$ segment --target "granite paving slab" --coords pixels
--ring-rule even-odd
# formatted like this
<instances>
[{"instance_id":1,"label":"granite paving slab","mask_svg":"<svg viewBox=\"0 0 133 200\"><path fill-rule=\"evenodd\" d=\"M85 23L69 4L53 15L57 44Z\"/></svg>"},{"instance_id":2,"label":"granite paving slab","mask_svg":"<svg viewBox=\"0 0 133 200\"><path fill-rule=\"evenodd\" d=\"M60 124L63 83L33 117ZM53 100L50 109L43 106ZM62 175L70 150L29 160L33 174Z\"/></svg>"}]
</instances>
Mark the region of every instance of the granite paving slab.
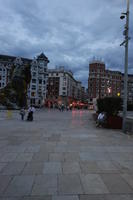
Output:
<instances>
[{"instance_id":1,"label":"granite paving slab","mask_svg":"<svg viewBox=\"0 0 133 200\"><path fill-rule=\"evenodd\" d=\"M30 195L31 192L34 179L34 176L14 176L13 180L11 182L6 189L4 193L5 196L19 196Z\"/></svg>"},{"instance_id":2,"label":"granite paving slab","mask_svg":"<svg viewBox=\"0 0 133 200\"><path fill-rule=\"evenodd\" d=\"M9 162L3 170L2 170L1 174L6 175L17 175L21 174L22 170L24 169L25 163L26 162L10 162L10 164Z\"/></svg>"},{"instance_id":3,"label":"granite paving slab","mask_svg":"<svg viewBox=\"0 0 133 200\"><path fill-rule=\"evenodd\" d=\"M44 152L39 153L41 152L35 153L34 153L31 161L34 162L41 162L48 161L49 157L48 158L48 153L44 151Z\"/></svg>"},{"instance_id":4,"label":"granite paving slab","mask_svg":"<svg viewBox=\"0 0 133 200\"><path fill-rule=\"evenodd\" d=\"M81 181L83 186L84 192L86 194L108 194L109 192L108 188L106 186L102 180L100 176L101 175L95 174L87 174L85 175L81 174L80 177L81 177Z\"/></svg>"},{"instance_id":5,"label":"granite paving slab","mask_svg":"<svg viewBox=\"0 0 133 200\"><path fill-rule=\"evenodd\" d=\"M97 195L81 195L79 196L79 200L105 200L104 197L104 195L99 195L101 194ZM112 200L113 200L113 199L112 198Z\"/></svg>"},{"instance_id":6,"label":"granite paving slab","mask_svg":"<svg viewBox=\"0 0 133 200\"><path fill-rule=\"evenodd\" d=\"M82 194L83 192L83 191L81 183L80 178L78 175L72 174L70 175L59 175L58 177L59 189L59 193L60 195L67 194Z\"/></svg>"},{"instance_id":7,"label":"granite paving slab","mask_svg":"<svg viewBox=\"0 0 133 200\"><path fill-rule=\"evenodd\" d=\"M62 169L61 162L44 162L43 174L57 174L62 173Z\"/></svg>"},{"instance_id":8,"label":"granite paving slab","mask_svg":"<svg viewBox=\"0 0 133 200\"><path fill-rule=\"evenodd\" d=\"M79 200L79 197L75 195L65 195L63 196L54 196L53 195L52 200Z\"/></svg>"},{"instance_id":9,"label":"granite paving slab","mask_svg":"<svg viewBox=\"0 0 133 200\"><path fill-rule=\"evenodd\" d=\"M3 195L4 192L11 181L12 180L12 176L8 176L0 175L0 195Z\"/></svg>"},{"instance_id":10,"label":"granite paving slab","mask_svg":"<svg viewBox=\"0 0 133 200\"><path fill-rule=\"evenodd\" d=\"M133 190L125 180L118 174L100 174L101 177L104 183L107 187L110 193L119 194L124 194L122 193L128 194L133 193Z\"/></svg>"},{"instance_id":11,"label":"granite paving slab","mask_svg":"<svg viewBox=\"0 0 133 200\"><path fill-rule=\"evenodd\" d=\"M57 175L47 174L45 175L37 175L35 178L34 184L32 189L32 193L31 195L35 196L39 195L37 196L41 195L39 196L43 195L41 196L48 195L52 195L56 194L57 196Z\"/></svg>"},{"instance_id":12,"label":"granite paving slab","mask_svg":"<svg viewBox=\"0 0 133 200\"><path fill-rule=\"evenodd\" d=\"M42 162L27 162L25 165L25 167L22 172L22 174L27 175L39 175L43 174L44 163Z\"/></svg>"},{"instance_id":13,"label":"granite paving slab","mask_svg":"<svg viewBox=\"0 0 133 200\"><path fill-rule=\"evenodd\" d=\"M81 172L79 163L77 162L65 162L61 165L63 165L63 173L65 174L69 174L80 173Z\"/></svg>"}]
</instances>

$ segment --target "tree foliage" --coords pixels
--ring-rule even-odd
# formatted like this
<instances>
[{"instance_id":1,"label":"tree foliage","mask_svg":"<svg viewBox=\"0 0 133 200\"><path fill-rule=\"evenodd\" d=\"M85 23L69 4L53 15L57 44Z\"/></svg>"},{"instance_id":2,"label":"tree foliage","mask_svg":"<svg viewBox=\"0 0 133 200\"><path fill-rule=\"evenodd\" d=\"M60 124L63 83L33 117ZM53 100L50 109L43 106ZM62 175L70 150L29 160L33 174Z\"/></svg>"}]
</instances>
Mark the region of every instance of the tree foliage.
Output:
<instances>
[{"instance_id":1,"label":"tree foliage","mask_svg":"<svg viewBox=\"0 0 133 200\"><path fill-rule=\"evenodd\" d=\"M121 109L122 111L122 99L119 97L106 97L102 99L98 99L97 102L98 111L99 113L102 112L107 112L105 113L109 116L113 116L112 115L116 116Z\"/></svg>"}]
</instances>

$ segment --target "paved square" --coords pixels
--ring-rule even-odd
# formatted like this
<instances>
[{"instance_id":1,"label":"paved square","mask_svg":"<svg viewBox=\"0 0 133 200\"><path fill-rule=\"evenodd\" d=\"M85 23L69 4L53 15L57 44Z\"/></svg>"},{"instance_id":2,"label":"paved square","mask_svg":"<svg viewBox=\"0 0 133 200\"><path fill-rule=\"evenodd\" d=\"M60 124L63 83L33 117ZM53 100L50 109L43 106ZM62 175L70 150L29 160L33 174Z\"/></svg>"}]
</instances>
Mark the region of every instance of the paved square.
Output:
<instances>
[{"instance_id":1,"label":"paved square","mask_svg":"<svg viewBox=\"0 0 133 200\"><path fill-rule=\"evenodd\" d=\"M121 132L121 130L109 130L100 128L96 128L90 111L80 110L67 111L62 112L52 109L51 110L43 109L35 111L34 121L30 123L20 120L19 111L13 111L12 119L6 119L6 115L0 113L0 118L3 118L0 130L0 200L113 200L133 200L133 136L126 135Z\"/></svg>"}]
</instances>

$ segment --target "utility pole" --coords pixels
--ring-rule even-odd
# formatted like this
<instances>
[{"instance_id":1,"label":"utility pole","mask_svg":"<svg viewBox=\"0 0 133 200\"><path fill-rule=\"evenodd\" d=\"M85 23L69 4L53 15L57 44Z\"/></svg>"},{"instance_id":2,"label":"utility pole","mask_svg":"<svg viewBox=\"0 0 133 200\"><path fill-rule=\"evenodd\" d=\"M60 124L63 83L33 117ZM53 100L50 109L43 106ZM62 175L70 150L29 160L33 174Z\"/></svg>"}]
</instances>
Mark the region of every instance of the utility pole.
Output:
<instances>
[{"instance_id":1,"label":"utility pole","mask_svg":"<svg viewBox=\"0 0 133 200\"><path fill-rule=\"evenodd\" d=\"M130 38L128 37L129 29L129 0L127 0L127 11L126 13L122 13L121 17L119 18L124 19L126 15L126 20L125 29L123 33L124 36L125 34L125 38L124 42L121 43L120 46L125 45L125 60L124 75L124 91L123 106L123 123L122 128L124 133L126 133L126 124L127 108L127 90L128 74L128 42Z\"/></svg>"}]
</instances>

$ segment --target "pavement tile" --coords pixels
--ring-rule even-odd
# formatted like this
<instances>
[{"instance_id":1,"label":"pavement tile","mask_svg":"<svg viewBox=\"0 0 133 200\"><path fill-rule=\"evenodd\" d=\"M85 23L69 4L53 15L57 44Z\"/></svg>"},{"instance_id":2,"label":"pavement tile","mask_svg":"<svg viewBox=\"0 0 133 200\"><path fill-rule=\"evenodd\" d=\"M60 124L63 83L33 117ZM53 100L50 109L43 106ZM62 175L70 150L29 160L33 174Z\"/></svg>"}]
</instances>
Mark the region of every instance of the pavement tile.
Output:
<instances>
[{"instance_id":1,"label":"pavement tile","mask_svg":"<svg viewBox=\"0 0 133 200\"><path fill-rule=\"evenodd\" d=\"M110 193L112 193L116 194L114 193L118 194L117 193L121 194L126 193L124 194L133 193L133 190L132 189L122 177L118 174L100 174L101 177L103 181L107 187Z\"/></svg>"},{"instance_id":2,"label":"pavement tile","mask_svg":"<svg viewBox=\"0 0 133 200\"><path fill-rule=\"evenodd\" d=\"M3 170L2 170L1 174L6 175L17 175L21 174L22 170L24 169L25 163L26 162L9 162Z\"/></svg>"},{"instance_id":3,"label":"pavement tile","mask_svg":"<svg viewBox=\"0 0 133 200\"><path fill-rule=\"evenodd\" d=\"M50 152L48 153L53 152L54 152L54 150L57 145L57 143L55 142L48 141L44 143L46 144L40 147L40 153Z\"/></svg>"},{"instance_id":4,"label":"pavement tile","mask_svg":"<svg viewBox=\"0 0 133 200\"><path fill-rule=\"evenodd\" d=\"M43 170L44 164L43 162L28 162L25 166L24 170L23 170L22 174L29 175L39 175L43 174Z\"/></svg>"},{"instance_id":5,"label":"pavement tile","mask_svg":"<svg viewBox=\"0 0 133 200\"><path fill-rule=\"evenodd\" d=\"M78 155L80 155L80 159L83 161L93 161L106 160L110 160L111 159L107 153L103 152L82 152Z\"/></svg>"},{"instance_id":6,"label":"pavement tile","mask_svg":"<svg viewBox=\"0 0 133 200\"><path fill-rule=\"evenodd\" d=\"M35 179L34 184L32 190L32 194L30 194L34 196L41 195L52 195L57 194L57 175L47 174L45 175L39 175L35 177Z\"/></svg>"},{"instance_id":7,"label":"pavement tile","mask_svg":"<svg viewBox=\"0 0 133 200\"><path fill-rule=\"evenodd\" d=\"M0 197L0 200L21 200L21 198L20 197L14 198L15 197L11 198L13 197L9 198L11 197L8 198L4 197Z\"/></svg>"},{"instance_id":8,"label":"pavement tile","mask_svg":"<svg viewBox=\"0 0 133 200\"><path fill-rule=\"evenodd\" d=\"M133 161L128 161L130 160L126 161L121 160L121 161L116 162L119 164L121 171L132 171L133 173Z\"/></svg>"},{"instance_id":9,"label":"pavement tile","mask_svg":"<svg viewBox=\"0 0 133 200\"><path fill-rule=\"evenodd\" d=\"M59 180L58 179L59 185L59 193L60 195L65 194L82 194L83 192L79 176L75 174L70 174L72 175L60 175L58 176Z\"/></svg>"},{"instance_id":10,"label":"pavement tile","mask_svg":"<svg viewBox=\"0 0 133 200\"><path fill-rule=\"evenodd\" d=\"M8 163L0 163L0 175L1 173L1 172L3 169L7 164Z\"/></svg>"},{"instance_id":11,"label":"pavement tile","mask_svg":"<svg viewBox=\"0 0 133 200\"><path fill-rule=\"evenodd\" d=\"M105 200L103 195L80 195L79 200ZM112 198L112 200L113 200L113 199Z\"/></svg>"},{"instance_id":12,"label":"pavement tile","mask_svg":"<svg viewBox=\"0 0 133 200\"><path fill-rule=\"evenodd\" d=\"M61 162L46 162L44 163L43 174L57 174L62 173L62 169Z\"/></svg>"},{"instance_id":13,"label":"pavement tile","mask_svg":"<svg viewBox=\"0 0 133 200\"><path fill-rule=\"evenodd\" d=\"M0 158L0 162L11 162L15 160L18 154L19 153L4 153Z\"/></svg>"},{"instance_id":14,"label":"pavement tile","mask_svg":"<svg viewBox=\"0 0 133 200\"><path fill-rule=\"evenodd\" d=\"M52 196L50 195L46 195L44 196L37 196L33 197L35 196L22 197L21 200L52 200Z\"/></svg>"},{"instance_id":15,"label":"pavement tile","mask_svg":"<svg viewBox=\"0 0 133 200\"><path fill-rule=\"evenodd\" d=\"M123 194L125 195L121 194L117 195L113 194L115 195L111 194L104 197L105 200L132 200L133 199L133 195L127 195Z\"/></svg>"},{"instance_id":16,"label":"pavement tile","mask_svg":"<svg viewBox=\"0 0 133 200\"><path fill-rule=\"evenodd\" d=\"M78 162L64 162L63 165L63 173L65 174L69 174L80 173L80 166Z\"/></svg>"},{"instance_id":17,"label":"pavement tile","mask_svg":"<svg viewBox=\"0 0 133 200\"><path fill-rule=\"evenodd\" d=\"M99 175L97 174L88 174L84 175L82 174L80 175L81 179L81 180L85 194L105 194L109 193L109 192L106 186Z\"/></svg>"},{"instance_id":18,"label":"pavement tile","mask_svg":"<svg viewBox=\"0 0 133 200\"><path fill-rule=\"evenodd\" d=\"M40 145L33 145L35 146L31 145L33 146L27 146L29 147L25 148L25 152L32 153L39 152L40 148Z\"/></svg>"},{"instance_id":19,"label":"pavement tile","mask_svg":"<svg viewBox=\"0 0 133 200\"><path fill-rule=\"evenodd\" d=\"M20 162L30 162L32 160L33 154L34 153L19 153L16 158L15 161Z\"/></svg>"},{"instance_id":20,"label":"pavement tile","mask_svg":"<svg viewBox=\"0 0 133 200\"><path fill-rule=\"evenodd\" d=\"M54 196L53 195L52 200L79 200L79 197L75 195L66 195L64 196Z\"/></svg>"},{"instance_id":21,"label":"pavement tile","mask_svg":"<svg viewBox=\"0 0 133 200\"><path fill-rule=\"evenodd\" d=\"M112 161L97 161L97 163L96 161L97 165L102 172L116 171L120 170L115 166L117 165L114 165Z\"/></svg>"},{"instance_id":22,"label":"pavement tile","mask_svg":"<svg viewBox=\"0 0 133 200\"><path fill-rule=\"evenodd\" d=\"M133 174L121 174L121 176L132 188L133 190Z\"/></svg>"},{"instance_id":23,"label":"pavement tile","mask_svg":"<svg viewBox=\"0 0 133 200\"><path fill-rule=\"evenodd\" d=\"M79 161L80 160L79 155L80 154L76 152L72 152L70 153L64 153L64 158L66 163L67 162L74 161L72 162L76 161Z\"/></svg>"},{"instance_id":24,"label":"pavement tile","mask_svg":"<svg viewBox=\"0 0 133 200\"><path fill-rule=\"evenodd\" d=\"M23 153L25 151L25 147L24 146L16 145L9 145L5 147L4 150L5 152L14 153Z\"/></svg>"},{"instance_id":25,"label":"pavement tile","mask_svg":"<svg viewBox=\"0 0 133 200\"><path fill-rule=\"evenodd\" d=\"M80 164L81 169L81 173L85 174L96 173L100 173L100 168L98 166L96 161L81 161Z\"/></svg>"},{"instance_id":26,"label":"pavement tile","mask_svg":"<svg viewBox=\"0 0 133 200\"><path fill-rule=\"evenodd\" d=\"M0 195L2 195L10 182L12 179L12 178L13 177L9 176L0 175Z\"/></svg>"},{"instance_id":27,"label":"pavement tile","mask_svg":"<svg viewBox=\"0 0 133 200\"><path fill-rule=\"evenodd\" d=\"M62 161L62 163L65 159L64 158L64 154L62 153L49 153L49 161Z\"/></svg>"},{"instance_id":28,"label":"pavement tile","mask_svg":"<svg viewBox=\"0 0 133 200\"><path fill-rule=\"evenodd\" d=\"M39 152L38 153L34 153L31 161L34 162L41 162L48 161L48 153L44 152L45 153L40 152L42 153Z\"/></svg>"},{"instance_id":29,"label":"pavement tile","mask_svg":"<svg viewBox=\"0 0 133 200\"><path fill-rule=\"evenodd\" d=\"M26 195L30 195L34 179L34 176L14 176L13 180L11 182L7 188L4 194L6 196L12 196L10 197L15 196L13 197L17 196L21 196L19 197Z\"/></svg>"}]
</instances>

